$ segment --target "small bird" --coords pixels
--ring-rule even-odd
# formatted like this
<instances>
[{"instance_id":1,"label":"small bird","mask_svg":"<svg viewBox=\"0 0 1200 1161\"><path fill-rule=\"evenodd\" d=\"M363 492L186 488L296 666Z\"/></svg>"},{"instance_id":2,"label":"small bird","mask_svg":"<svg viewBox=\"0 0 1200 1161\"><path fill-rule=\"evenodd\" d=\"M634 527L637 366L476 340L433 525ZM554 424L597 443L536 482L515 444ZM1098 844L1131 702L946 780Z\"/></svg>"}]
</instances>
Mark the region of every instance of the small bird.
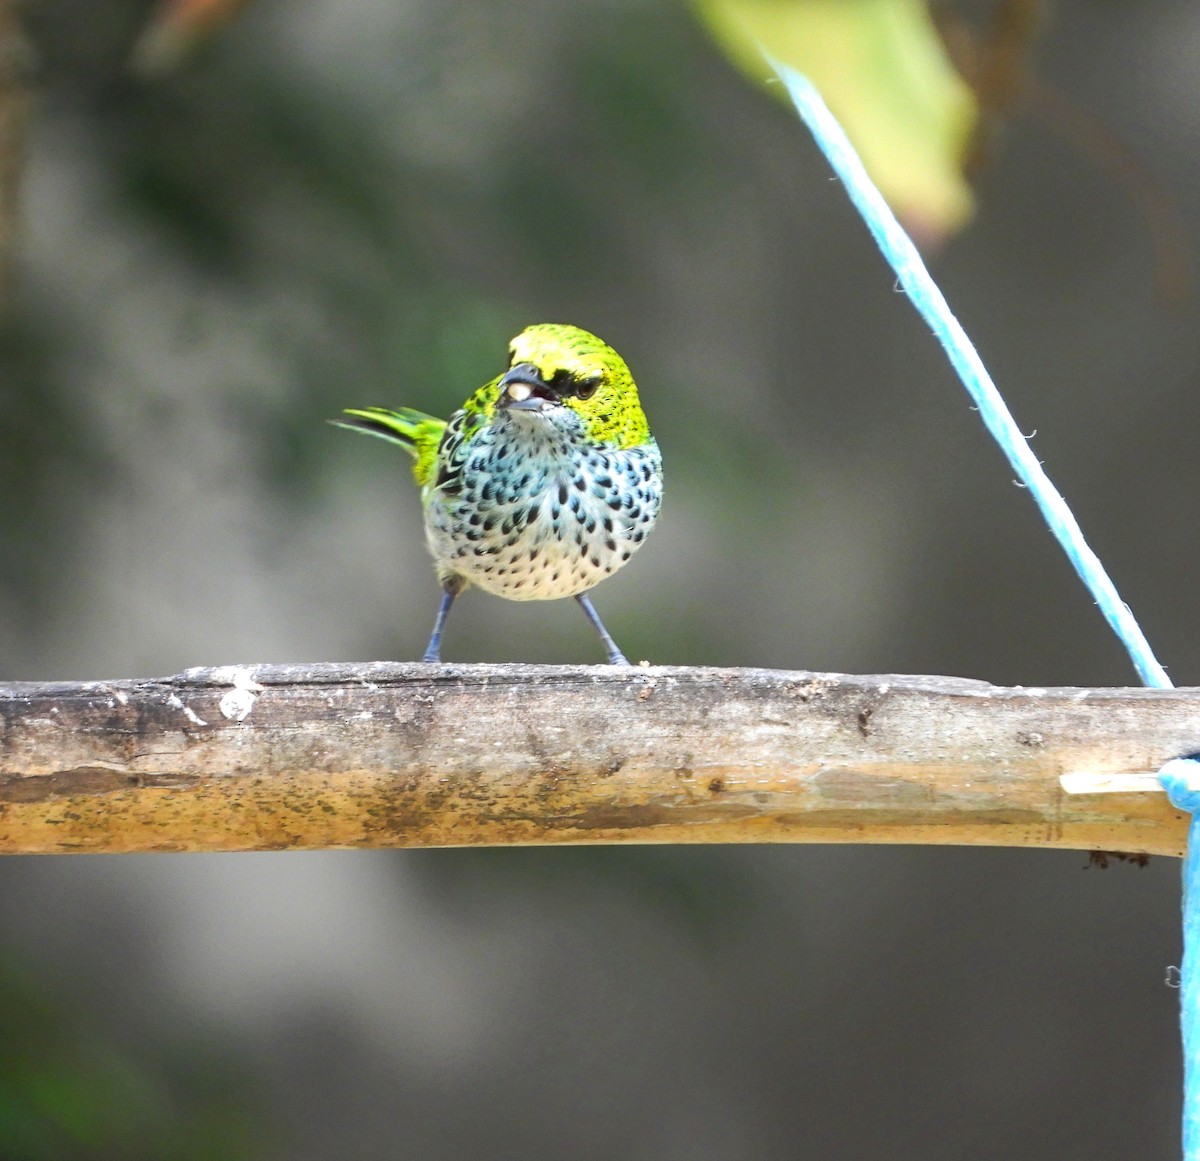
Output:
<instances>
[{"instance_id":1,"label":"small bird","mask_svg":"<svg viewBox=\"0 0 1200 1161\"><path fill-rule=\"evenodd\" d=\"M659 514L663 485L661 456L641 407L636 386L624 359L601 339L571 324L536 324L525 329L510 344L508 370L476 391L447 422L412 409L348 409L331 424L397 442L415 458L414 477L421 488L426 538L443 592L424 662L439 662L441 639L449 611L457 595L470 585L512 600L544 600L574 597L599 634L611 664L629 664L597 615L586 592L624 565L645 540Z\"/></svg>"}]
</instances>

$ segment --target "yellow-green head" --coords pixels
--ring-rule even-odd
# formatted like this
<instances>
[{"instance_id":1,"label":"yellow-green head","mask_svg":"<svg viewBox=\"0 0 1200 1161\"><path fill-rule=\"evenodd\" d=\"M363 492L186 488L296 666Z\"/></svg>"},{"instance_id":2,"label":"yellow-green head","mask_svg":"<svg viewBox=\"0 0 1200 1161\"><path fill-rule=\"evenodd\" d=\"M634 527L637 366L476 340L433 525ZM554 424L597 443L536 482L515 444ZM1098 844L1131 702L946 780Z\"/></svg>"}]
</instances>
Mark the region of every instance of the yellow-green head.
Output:
<instances>
[{"instance_id":1,"label":"yellow-green head","mask_svg":"<svg viewBox=\"0 0 1200 1161\"><path fill-rule=\"evenodd\" d=\"M561 404L578 415L588 439L624 450L647 443L651 434L633 378L623 358L602 339L574 325L544 323L527 327L510 344L509 371L479 390L463 407L473 420L489 420L499 406L531 411L547 405Z\"/></svg>"}]
</instances>

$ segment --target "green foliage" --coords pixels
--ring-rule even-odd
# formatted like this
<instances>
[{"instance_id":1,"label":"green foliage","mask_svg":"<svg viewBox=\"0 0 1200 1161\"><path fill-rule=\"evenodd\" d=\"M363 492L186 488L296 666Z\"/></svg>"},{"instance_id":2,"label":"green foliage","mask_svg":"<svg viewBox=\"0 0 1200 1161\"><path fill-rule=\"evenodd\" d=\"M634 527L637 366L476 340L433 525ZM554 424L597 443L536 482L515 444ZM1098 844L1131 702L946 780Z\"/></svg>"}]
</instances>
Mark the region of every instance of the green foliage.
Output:
<instances>
[{"instance_id":1,"label":"green foliage","mask_svg":"<svg viewBox=\"0 0 1200 1161\"><path fill-rule=\"evenodd\" d=\"M124 1049L106 1033L24 975L0 963L0 1145L5 1161L230 1161L262 1157L265 1140L245 1076L224 1053L207 1061L194 1044L178 1044L173 1055L144 1048L135 1053Z\"/></svg>"}]
</instances>

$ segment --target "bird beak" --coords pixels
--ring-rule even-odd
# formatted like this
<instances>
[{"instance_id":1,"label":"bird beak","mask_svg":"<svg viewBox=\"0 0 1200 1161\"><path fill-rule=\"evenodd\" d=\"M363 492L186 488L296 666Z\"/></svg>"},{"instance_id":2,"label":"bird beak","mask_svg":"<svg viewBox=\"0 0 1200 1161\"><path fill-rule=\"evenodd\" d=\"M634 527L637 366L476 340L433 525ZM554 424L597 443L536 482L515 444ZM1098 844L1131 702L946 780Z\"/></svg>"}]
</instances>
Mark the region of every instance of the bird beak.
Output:
<instances>
[{"instance_id":1,"label":"bird beak","mask_svg":"<svg viewBox=\"0 0 1200 1161\"><path fill-rule=\"evenodd\" d=\"M500 379L501 392L497 406L519 411L540 412L548 402L553 402L553 393L532 364L524 363L514 367Z\"/></svg>"}]
</instances>

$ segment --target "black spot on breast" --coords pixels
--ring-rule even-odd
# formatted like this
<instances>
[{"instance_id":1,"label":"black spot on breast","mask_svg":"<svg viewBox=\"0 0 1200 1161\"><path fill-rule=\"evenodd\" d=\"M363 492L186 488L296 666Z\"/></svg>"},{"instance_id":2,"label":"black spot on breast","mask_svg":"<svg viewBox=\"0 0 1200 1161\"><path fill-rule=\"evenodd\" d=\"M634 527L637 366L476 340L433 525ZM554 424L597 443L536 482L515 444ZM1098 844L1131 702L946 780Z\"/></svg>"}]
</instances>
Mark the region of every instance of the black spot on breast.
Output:
<instances>
[{"instance_id":1,"label":"black spot on breast","mask_svg":"<svg viewBox=\"0 0 1200 1161\"><path fill-rule=\"evenodd\" d=\"M568 490L565 483L560 482L558 489L558 500L560 504L566 504L568 499Z\"/></svg>"}]
</instances>

